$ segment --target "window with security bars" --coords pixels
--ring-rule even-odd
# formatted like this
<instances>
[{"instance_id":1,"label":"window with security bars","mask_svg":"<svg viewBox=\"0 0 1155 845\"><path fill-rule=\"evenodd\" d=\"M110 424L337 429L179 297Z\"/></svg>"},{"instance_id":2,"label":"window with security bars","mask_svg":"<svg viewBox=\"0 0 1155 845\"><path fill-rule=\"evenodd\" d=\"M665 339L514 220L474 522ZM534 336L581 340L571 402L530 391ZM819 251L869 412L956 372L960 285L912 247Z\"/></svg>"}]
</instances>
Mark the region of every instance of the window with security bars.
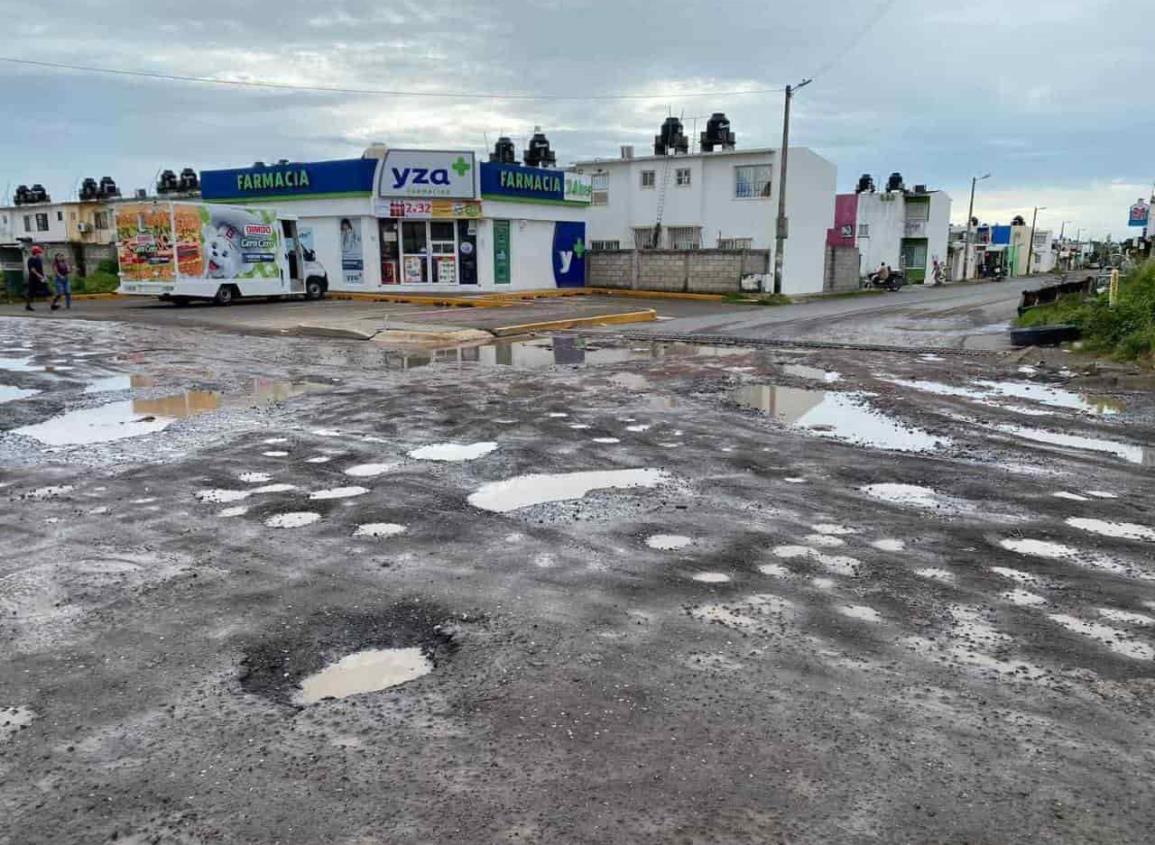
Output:
<instances>
[{"instance_id":1,"label":"window with security bars","mask_svg":"<svg viewBox=\"0 0 1155 845\"><path fill-rule=\"evenodd\" d=\"M35 216L37 232L45 232L49 230L49 219L47 213L37 213Z\"/></svg>"},{"instance_id":2,"label":"window with security bars","mask_svg":"<svg viewBox=\"0 0 1155 845\"><path fill-rule=\"evenodd\" d=\"M609 204L609 173L594 173L592 176L591 185L592 191L591 204L597 206L605 206Z\"/></svg>"},{"instance_id":3,"label":"window with security bars","mask_svg":"<svg viewBox=\"0 0 1155 845\"><path fill-rule=\"evenodd\" d=\"M925 222L929 220L930 202L907 202L904 210L906 222Z\"/></svg>"},{"instance_id":4,"label":"window with security bars","mask_svg":"<svg viewBox=\"0 0 1155 845\"><path fill-rule=\"evenodd\" d=\"M858 236L863 238L870 237L870 229L869 224L863 223L858 225Z\"/></svg>"},{"instance_id":5,"label":"window with security bars","mask_svg":"<svg viewBox=\"0 0 1155 845\"><path fill-rule=\"evenodd\" d=\"M691 170L688 168L677 168L675 174L675 184L679 187L686 187L691 185Z\"/></svg>"},{"instance_id":6,"label":"window with security bars","mask_svg":"<svg viewBox=\"0 0 1155 845\"><path fill-rule=\"evenodd\" d=\"M592 240L590 246L591 251L616 251L621 249L619 240Z\"/></svg>"},{"instance_id":7,"label":"window with security bars","mask_svg":"<svg viewBox=\"0 0 1155 845\"><path fill-rule=\"evenodd\" d=\"M700 249L701 226L687 226L685 227L670 227L666 230L670 248L676 250L695 250Z\"/></svg>"},{"instance_id":8,"label":"window with security bars","mask_svg":"<svg viewBox=\"0 0 1155 845\"><path fill-rule=\"evenodd\" d=\"M654 188L656 184L656 171L652 170L643 170L641 173L640 187L644 189Z\"/></svg>"},{"instance_id":9,"label":"window with security bars","mask_svg":"<svg viewBox=\"0 0 1155 845\"><path fill-rule=\"evenodd\" d=\"M651 226L633 228L634 244L635 249L651 249L656 247L654 241L655 227Z\"/></svg>"},{"instance_id":10,"label":"window with security bars","mask_svg":"<svg viewBox=\"0 0 1155 845\"><path fill-rule=\"evenodd\" d=\"M719 237L717 249L721 250L747 250L752 248L752 238L725 238Z\"/></svg>"},{"instance_id":11,"label":"window with security bars","mask_svg":"<svg viewBox=\"0 0 1155 845\"><path fill-rule=\"evenodd\" d=\"M735 167L735 198L742 199L769 198L771 193L771 180L772 170L771 165L747 165Z\"/></svg>"}]
</instances>

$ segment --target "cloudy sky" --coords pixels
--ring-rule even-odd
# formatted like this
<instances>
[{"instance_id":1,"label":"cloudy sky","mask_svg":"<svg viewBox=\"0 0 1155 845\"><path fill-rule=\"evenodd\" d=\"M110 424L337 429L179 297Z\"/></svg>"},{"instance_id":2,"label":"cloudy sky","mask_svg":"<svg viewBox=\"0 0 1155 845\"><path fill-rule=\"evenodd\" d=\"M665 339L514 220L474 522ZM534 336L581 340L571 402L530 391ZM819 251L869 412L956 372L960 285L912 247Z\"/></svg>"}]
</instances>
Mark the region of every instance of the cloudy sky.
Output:
<instances>
[{"instance_id":1,"label":"cloudy sky","mask_svg":"<svg viewBox=\"0 0 1155 845\"><path fill-rule=\"evenodd\" d=\"M837 163L840 190L850 190L863 171L882 181L892 170L952 194L955 221L964 221L971 176L992 172L977 196L976 216L995 223L1043 205L1039 226L1126 237L1126 208L1155 183L1155 114L1150 97L1155 75L1155 4L1149 0L809 0L808 4L745 0L710 2L634 0L281 0L275 3L149 0L0 0L7 33L0 56L221 79L418 93L406 96L277 91L74 72L0 62L0 90L8 118L0 135L0 190L39 181L58 199L74 192L82 176L113 175L124 189L150 185L161 168L242 166L256 160L356 157L369 142L483 149L503 132L521 142L537 123L544 127L562 161L615 154L624 142L645 148L669 111L690 118L721 110L731 116L740 146L776 146L781 132L781 93L751 93L813 76L816 81L796 97L791 143L809 146ZM550 99L456 99L436 95L468 93L543 96ZM564 99L654 94L646 99Z\"/></svg>"}]
</instances>

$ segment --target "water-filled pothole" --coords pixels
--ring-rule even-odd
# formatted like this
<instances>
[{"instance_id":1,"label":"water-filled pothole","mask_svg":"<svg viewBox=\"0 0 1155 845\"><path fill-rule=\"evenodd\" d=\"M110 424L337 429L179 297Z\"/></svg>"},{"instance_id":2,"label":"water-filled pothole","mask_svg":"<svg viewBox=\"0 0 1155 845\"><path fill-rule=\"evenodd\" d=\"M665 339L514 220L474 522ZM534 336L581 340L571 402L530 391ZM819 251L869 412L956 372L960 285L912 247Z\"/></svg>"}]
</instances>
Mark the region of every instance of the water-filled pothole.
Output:
<instances>
[{"instance_id":1,"label":"water-filled pothole","mask_svg":"<svg viewBox=\"0 0 1155 845\"><path fill-rule=\"evenodd\" d=\"M368 612L350 613L338 608L321 610L302 621L289 626L272 623L273 636L244 646L239 682L244 691L285 704L305 705L328 697L341 697L390 687L412 680L444 665L458 648L454 638L465 617L456 616L433 604L407 602Z\"/></svg>"}]
</instances>

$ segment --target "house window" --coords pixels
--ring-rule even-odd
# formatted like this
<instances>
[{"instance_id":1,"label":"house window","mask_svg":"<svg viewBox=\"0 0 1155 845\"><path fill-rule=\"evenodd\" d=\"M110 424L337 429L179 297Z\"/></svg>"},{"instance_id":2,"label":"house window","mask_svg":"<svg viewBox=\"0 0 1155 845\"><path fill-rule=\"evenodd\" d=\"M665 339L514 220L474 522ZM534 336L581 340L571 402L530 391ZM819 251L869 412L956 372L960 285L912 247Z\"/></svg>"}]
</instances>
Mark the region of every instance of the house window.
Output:
<instances>
[{"instance_id":1,"label":"house window","mask_svg":"<svg viewBox=\"0 0 1155 845\"><path fill-rule=\"evenodd\" d=\"M653 170L643 170L641 173L641 179L640 184L642 189L651 189L655 187L656 181L656 172Z\"/></svg>"},{"instance_id":2,"label":"house window","mask_svg":"<svg viewBox=\"0 0 1155 845\"><path fill-rule=\"evenodd\" d=\"M99 230L105 230L109 228L108 212L104 211L99 211L94 213L94 218L95 228Z\"/></svg>"},{"instance_id":3,"label":"house window","mask_svg":"<svg viewBox=\"0 0 1155 845\"><path fill-rule=\"evenodd\" d=\"M752 238L725 238L719 237L717 248L720 250L747 250L752 248Z\"/></svg>"},{"instance_id":4,"label":"house window","mask_svg":"<svg viewBox=\"0 0 1155 845\"><path fill-rule=\"evenodd\" d=\"M747 165L735 167L735 198L742 199L769 198L771 191L771 165Z\"/></svg>"},{"instance_id":5,"label":"house window","mask_svg":"<svg viewBox=\"0 0 1155 845\"><path fill-rule=\"evenodd\" d=\"M49 221L47 212L35 214L36 222L36 227L38 232L45 232L49 230Z\"/></svg>"},{"instance_id":6,"label":"house window","mask_svg":"<svg viewBox=\"0 0 1155 845\"><path fill-rule=\"evenodd\" d=\"M696 250L700 248L700 242L701 226L685 226L683 227L669 227L667 230L670 248L676 250Z\"/></svg>"},{"instance_id":7,"label":"house window","mask_svg":"<svg viewBox=\"0 0 1155 845\"><path fill-rule=\"evenodd\" d=\"M912 222L925 222L929 220L930 202L907 202L905 209L905 220Z\"/></svg>"},{"instance_id":8,"label":"house window","mask_svg":"<svg viewBox=\"0 0 1155 845\"><path fill-rule=\"evenodd\" d=\"M869 224L862 223L858 225L858 237L866 238L870 237Z\"/></svg>"},{"instance_id":9,"label":"house window","mask_svg":"<svg viewBox=\"0 0 1155 845\"><path fill-rule=\"evenodd\" d=\"M686 187L691 185L691 170L688 168L677 168L675 174L675 182L678 187Z\"/></svg>"},{"instance_id":10,"label":"house window","mask_svg":"<svg viewBox=\"0 0 1155 845\"><path fill-rule=\"evenodd\" d=\"M656 248L654 241L654 226L647 226L643 227L633 227L634 243L635 249L647 249Z\"/></svg>"},{"instance_id":11,"label":"house window","mask_svg":"<svg viewBox=\"0 0 1155 845\"><path fill-rule=\"evenodd\" d=\"M592 193L591 204L597 206L605 206L609 204L609 174L603 172L592 174Z\"/></svg>"},{"instance_id":12,"label":"house window","mask_svg":"<svg viewBox=\"0 0 1155 845\"><path fill-rule=\"evenodd\" d=\"M63 216L63 211L57 211L57 221L59 222L63 222L64 217Z\"/></svg>"},{"instance_id":13,"label":"house window","mask_svg":"<svg viewBox=\"0 0 1155 845\"><path fill-rule=\"evenodd\" d=\"M31 215L24 215L23 221L24 225L24 232L32 232L32 219Z\"/></svg>"},{"instance_id":14,"label":"house window","mask_svg":"<svg viewBox=\"0 0 1155 845\"><path fill-rule=\"evenodd\" d=\"M619 240L592 240L590 248L593 251L616 251L621 249Z\"/></svg>"}]
</instances>

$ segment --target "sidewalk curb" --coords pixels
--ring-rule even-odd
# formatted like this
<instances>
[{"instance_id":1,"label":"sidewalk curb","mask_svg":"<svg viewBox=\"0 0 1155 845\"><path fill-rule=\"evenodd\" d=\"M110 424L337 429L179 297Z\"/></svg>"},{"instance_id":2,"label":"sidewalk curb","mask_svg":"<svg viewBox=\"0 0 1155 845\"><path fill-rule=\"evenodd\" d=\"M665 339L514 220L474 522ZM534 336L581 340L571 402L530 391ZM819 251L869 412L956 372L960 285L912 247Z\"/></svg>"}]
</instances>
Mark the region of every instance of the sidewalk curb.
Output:
<instances>
[{"instance_id":1,"label":"sidewalk curb","mask_svg":"<svg viewBox=\"0 0 1155 845\"><path fill-rule=\"evenodd\" d=\"M657 317L656 311L651 308L639 311L606 314L513 325L493 328L492 333L498 337L536 332L566 329L584 326L619 324L655 321Z\"/></svg>"}]
</instances>

